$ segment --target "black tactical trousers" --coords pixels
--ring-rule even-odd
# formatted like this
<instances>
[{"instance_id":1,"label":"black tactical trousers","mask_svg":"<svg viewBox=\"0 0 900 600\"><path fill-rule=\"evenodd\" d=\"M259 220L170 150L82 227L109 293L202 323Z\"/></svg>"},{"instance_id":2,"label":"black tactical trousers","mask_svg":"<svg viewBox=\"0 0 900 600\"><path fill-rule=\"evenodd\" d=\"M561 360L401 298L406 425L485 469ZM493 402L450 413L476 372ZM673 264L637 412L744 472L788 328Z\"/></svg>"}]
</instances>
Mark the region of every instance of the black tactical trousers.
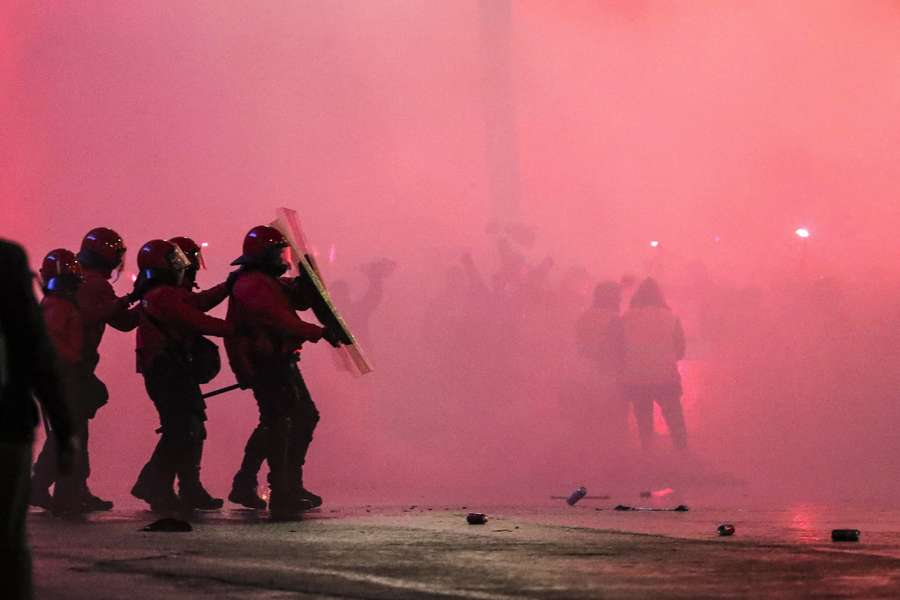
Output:
<instances>
[{"instance_id":1,"label":"black tactical trousers","mask_svg":"<svg viewBox=\"0 0 900 600\"><path fill-rule=\"evenodd\" d=\"M318 412L298 368L294 362L268 367L258 372L252 388L259 408L260 421L248 440L240 469L234 479L235 487L257 487L257 474L264 459L268 462L270 471L268 479L273 495L294 495L303 485L303 466L319 417Z\"/></svg>"},{"instance_id":2,"label":"black tactical trousers","mask_svg":"<svg viewBox=\"0 0 900 600\"><path fill-rule=\"evenodd\" d=\"M161 355L144 375L146 389L157 410L160 420L160 438L149 460L139 475L139 483L152 491L154 496L167 495L173 492L174 480L177 475L181 494L188 495L198 492L201 488L199 477L203 446L206 435L205 423L206 419L205 405L199 385L192 377L185 364L175 357Z\"/></svg>"},{"instance_id":3,"label":"black tactical trousers","mask_svg":"<svg viewBox=\"0 0 900 600\"><path fill-rule=\"evenodd\" d=\"M63 480L59 479L57 463L57 446L55 436L48 436L34 465L32 489L46 490L55 483L54 497L63 504L76 503L82 492L87 490L87 481L90 475L89 436L89 421L96 413L97 409L107 402L108 395L105 385L89 370L64 369L63 374L63 381L73 423L73 433L79 440L78 452L74 458L73 471Z\"/></svg>"},{"instance_id":4,"label":"black tactical trousers","mask_svg":"<svg viewBox=\"0 0 900 600\"><path fill-rule=\"evenodd\" d=\"M83 416L73 415L72 424L72 433L78 439L79 443L71 472L65 476L60 476L58 471L57 458L58 454L56 437L51 433L46 439L42 449L34 466L34 473L32 481L32 489L47 490L51 484L55 484L54 493L54 507L59 508L75 507L79 505L83 496L87 489L87 482L90 472L88 448L89 436L89 420Z\"/></svg>"}]
</instances>

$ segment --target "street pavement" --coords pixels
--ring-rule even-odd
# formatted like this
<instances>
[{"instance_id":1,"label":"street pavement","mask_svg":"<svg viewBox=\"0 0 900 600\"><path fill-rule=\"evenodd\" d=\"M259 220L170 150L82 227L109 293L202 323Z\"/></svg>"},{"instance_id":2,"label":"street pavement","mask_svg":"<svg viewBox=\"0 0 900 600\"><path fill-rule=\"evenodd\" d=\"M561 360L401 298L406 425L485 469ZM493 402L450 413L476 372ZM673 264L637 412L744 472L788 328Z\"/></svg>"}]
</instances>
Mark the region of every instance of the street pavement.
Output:
<instances>
[{"instance_id":1,"label":"street pavement","mask_svg":"<svg viewBox=\"0 0 900 600\"><path fill-rule=\"evenodd\" d=\"M179 533L139 531L158 516L141 510L120 510L79 520L62 520L41 512L32 512L29 519L38 599L251 598L345 598L368 599L438 598L500 599L667 598L900 598L900 525L893 514L866 522L860 544L836 544L830 541L830 516L797 524L794 511L733 514L737 535L720 539L715 530L727 511L625 513L587 504L578 506L498 507L469 506L327 507L296 522L269 522L263 513L235 510L192 515L193 532ZM489 515L486 525L467 525L466 513L477 510ZM802 533L803 523L817 530Z\"/></svg>"}]
</instances>

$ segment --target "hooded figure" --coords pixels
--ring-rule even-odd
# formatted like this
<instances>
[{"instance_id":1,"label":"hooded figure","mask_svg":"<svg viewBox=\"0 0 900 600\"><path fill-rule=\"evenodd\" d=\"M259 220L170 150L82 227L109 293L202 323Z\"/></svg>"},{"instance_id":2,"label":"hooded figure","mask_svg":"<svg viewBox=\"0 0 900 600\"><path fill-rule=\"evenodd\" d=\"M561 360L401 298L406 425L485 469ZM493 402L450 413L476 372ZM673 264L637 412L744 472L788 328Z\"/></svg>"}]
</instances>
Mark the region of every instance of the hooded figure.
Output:
<instances>
[{"instance_id":1,"label":"hooded figure","mask_svg":"<svg viewBox=\"0 0 900 600\"><path fill-rule=\"evenodd\" d=\"M647 277L641 284L631 300L630 307L623 317L624 335L624 358L622 374L623 393L633 406L642 446L645 450L651 448L653 441L653 402L659 405L671 434L673 445L678 449L685 449L687 445L686 431L681 403L682 390L681 379L677 364L685 355L685 340L681 322L667 305L657 281Z\"/></svg>"}]
</instances>

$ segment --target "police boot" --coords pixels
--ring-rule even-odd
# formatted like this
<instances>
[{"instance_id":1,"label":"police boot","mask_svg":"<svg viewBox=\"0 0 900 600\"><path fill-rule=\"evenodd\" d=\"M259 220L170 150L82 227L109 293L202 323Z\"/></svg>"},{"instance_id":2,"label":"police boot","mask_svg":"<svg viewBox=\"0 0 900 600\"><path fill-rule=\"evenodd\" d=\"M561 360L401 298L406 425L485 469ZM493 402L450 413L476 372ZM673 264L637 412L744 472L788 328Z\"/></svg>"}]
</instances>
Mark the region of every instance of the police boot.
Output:
<instances>
[{"instance_id":1,"label":"police boot","mask_svg":"<svg viewBox=\"0 0 900 600\"><path fill-rule=\"evenodd\" d=\"M114 505L112 501L102 499L93 494L87 486L86 484L82 489L81 496L81 505L85 512L104 511L108 511L112 509Z\"/></svg>"},{"instance_id":2,"label":"police boot","mask_svg":"<svg viewBox=\"0 0 900 600\"><path fill-rule=\"evenodd\" d=\"M30 490L29 503L30 505L42 508L46 510L51 510L52 498L47 487L33 482Z\"/></svg>"},{"instance_id":3,"label":"police boot","mask_svg":"<svg viewBox=\"0 0 900 600\"><path fill-rule=\"evenodd\" d=\"M321 506L323 502L323 498L308 490L301 485L299 492L299 499L309 504L309 508L316 508Z\"/></svg>"},{"instance_id":4,"label":"police boot","mask_svg":"<svg viewBox=\"0 0 900 600\"><path fill-rule=\"evenodd\" d=\"M165 490L154 489L145 479L139 478L137 482L133 487L131 491L131 495L150 504L151 511L156 512L172 512L181 509L181 502L171 489Z\"/></svg>"},{"instance_id":5,"label":"police boot","mask_svg":"<svg viewBox=\"0 0 900 600\"><path fill-rule=\"evenodd\" d=\"M57 494L51 499L50 510L53 515L63 517L74 517L88 512L80 502L78 498L61 497Z\"/></svg>"},{"instance_id":6,"label":"police boot","mask_svg":"<svg viewBox=\"0 0 900 600\"><path fill-rule=\"evenodd\" d=\"M256 510L264 510L267 506L266 501L258 495L256 485L249 485L240 483L235 480L228 498L230 502L244 506L244 507Z\"/></svg>"},{"instance_id":7,"label":"police boot","mask_svg":"<svg viewBox=\"0 0 900 600\"><path fill-rule=\"evenodd\" d=\"M190 510L218 510L223 507L224 501L220 498L213 498L200 483L188 487L180 486L180 500L183 508Z\"/></svg>"},{"instance_id":8,"label":"police boot","mask_svg":"<svg viewBox=\"0 0 900 600\"><path fill-rule=\"evenodd\" d=\"M49 508L54 515L61 516L73 516L82 514L86 512L82 502L82 489L78 482L73 482L71 475L60 479L56 484Z\"/></svg>"},{"instance_id":9,"label":"police boot","mask_svg":"<svg viewBox=\"0 0 900 600\"><path fill-rule=\"evenodd\" d=\"M275 491L272 491L269 503L269 510L270 518L277 521L292 520L302 520L303 512L309 508L308 503L301 502L296 494L279 493Z\"/></svg>"}]
</instances>

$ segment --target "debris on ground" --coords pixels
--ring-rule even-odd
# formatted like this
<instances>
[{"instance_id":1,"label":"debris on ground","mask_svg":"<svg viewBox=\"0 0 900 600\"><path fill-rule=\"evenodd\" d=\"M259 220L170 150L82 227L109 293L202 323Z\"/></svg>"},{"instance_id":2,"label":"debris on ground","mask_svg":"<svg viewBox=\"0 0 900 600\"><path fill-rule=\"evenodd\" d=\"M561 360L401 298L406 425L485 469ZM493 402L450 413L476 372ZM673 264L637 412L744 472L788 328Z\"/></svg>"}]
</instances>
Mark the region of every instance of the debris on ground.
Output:
<instances>
[{"instance_id":1,"label":"debris on ground","mask_svg":"<svg viewBox=\"0 0 900 600\"><path fill-rule=\"evenodd\" d=\"M186 521L174 518L163 518L149 524L141 529L141 531L152 532L191 532L193 529L191 525Z\"/></svg>"},{"instance_id":2,"label":"debris on ground","mask_svg":"<svg viewBox=\"0 0 900 600\"><path fill-rule=\"evenodd\" d=\"M859 542L860 531L855 529L836 529L832 531L832 541L837 542Z\"/></svg>"},{"instance_id":3,"label":"debris on ground","mask_svg":"<svg viewBox=\"0 0 900 600\"><path fill-rule=\"evenodd\" d=\"M686 505L679 505L671 509L667 508L639 507L635 507L619 504L612 509L615 511L624 511L647 512L687 512L691 509Z\"/></svg>"},{"instance_id":4,"label":"debris on ground","mask_svg":"<svg viewBox=\"0 0 900 600\"><path fill-rule=\"evenodd\" d=\"M473 525L481 525L486 524L487 518L485 514L481 513L469 513L466 518L468 524Z\"/></svg>"},{"instance_id":5,"label":"debris on ground","mask_svg":"<svg viewBox=\"0 0 900 600\"><path fill-rule=\"evenodd\" d=\"M735 534L735 529L734 525L729 523L719 525L717 530L719 535L725 537L731 536Z\"/></svg>"},{"instance_id":6,"label":"debris on ground","mask_svg":"<svg viewBox=\"0 0 900 600\"><path fill-rule=\"evenodd\" d=\"M587 495L587 489L583 486L578 488L568 497L566 501L569 506L573 506L583 498Z\"/></svg>"}]
</instances>

